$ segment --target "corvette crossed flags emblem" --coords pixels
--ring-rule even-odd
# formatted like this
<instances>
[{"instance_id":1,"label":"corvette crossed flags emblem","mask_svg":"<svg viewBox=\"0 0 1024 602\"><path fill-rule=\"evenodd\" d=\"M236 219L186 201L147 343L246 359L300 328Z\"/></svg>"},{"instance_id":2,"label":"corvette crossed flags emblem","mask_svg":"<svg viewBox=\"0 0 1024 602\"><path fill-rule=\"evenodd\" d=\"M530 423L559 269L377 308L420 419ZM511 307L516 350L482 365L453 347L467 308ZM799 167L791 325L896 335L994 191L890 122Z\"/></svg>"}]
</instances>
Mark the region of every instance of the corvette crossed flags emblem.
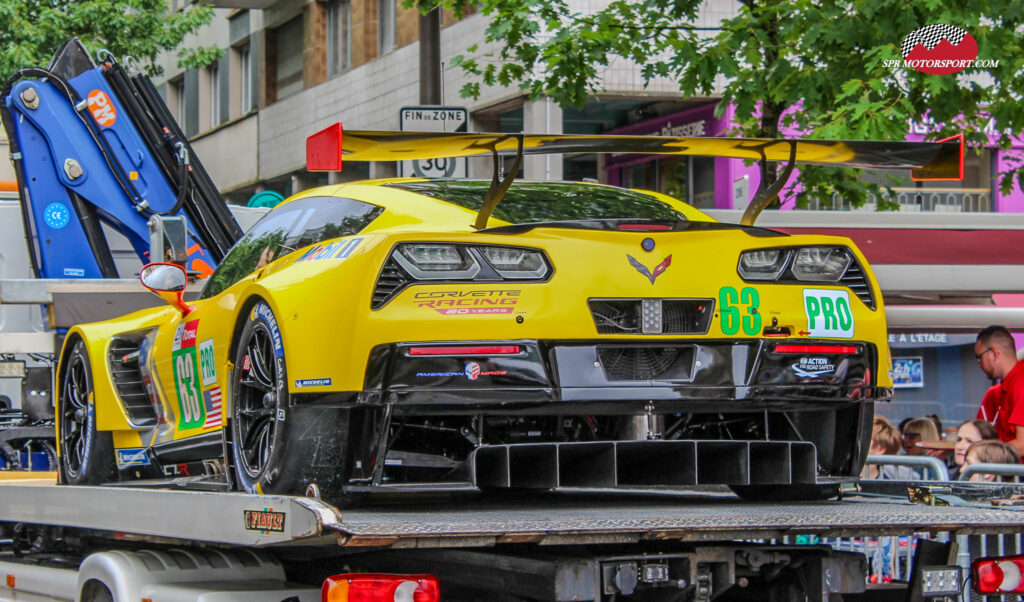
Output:
<instances>
[{"instance_id":1,"label":"corvette crossed flags emblem","mask_svg":"<svg viewBox=\"0 0 1024 602\"><path fill-rule=\"evenodd\" d=\"M666 270L671 264L672 255L668 256L651 271L638 260L632 256L627 254L627 257L630 263L636 270L649 279L652 285L655 283L656 278Z\"/></svg>"}]
</instances>

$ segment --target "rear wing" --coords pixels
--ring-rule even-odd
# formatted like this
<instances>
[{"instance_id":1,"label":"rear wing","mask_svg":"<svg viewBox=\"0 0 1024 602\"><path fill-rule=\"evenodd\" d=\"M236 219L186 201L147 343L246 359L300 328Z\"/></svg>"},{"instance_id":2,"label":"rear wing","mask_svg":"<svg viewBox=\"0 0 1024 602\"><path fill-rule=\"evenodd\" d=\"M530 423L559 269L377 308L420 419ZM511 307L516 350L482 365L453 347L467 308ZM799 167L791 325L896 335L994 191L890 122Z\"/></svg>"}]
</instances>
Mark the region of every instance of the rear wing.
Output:
<instances>
[{"instance_id":1,"label":"rear wing","mask_svg":"<svg viewBox=\"0 0 1024 602\"><path fill-rule=\"evenodd\" d=\"M829 140L693 137L626 136L550 134L407 132L344 130L339 122L307 138L307 169L311 171L337 171L342 169L343 161L396 161L469 156L492 154L495 162L492 191L500 199L499 187L508 188L505 182L498 183L498 154L516 153L517 159L510 173L517 173L522 155L564 153L602 153L711 156L787 163L786 169L771 190L760 192L751 205L768 203L778 192L789 176L795 164L803 164L870 169L909 169L914 180L962 180L964 167L964 135L936 142L833 141ZM475 226L483 228L492 208L486 200Z\"/></svg>"}]
</instances>

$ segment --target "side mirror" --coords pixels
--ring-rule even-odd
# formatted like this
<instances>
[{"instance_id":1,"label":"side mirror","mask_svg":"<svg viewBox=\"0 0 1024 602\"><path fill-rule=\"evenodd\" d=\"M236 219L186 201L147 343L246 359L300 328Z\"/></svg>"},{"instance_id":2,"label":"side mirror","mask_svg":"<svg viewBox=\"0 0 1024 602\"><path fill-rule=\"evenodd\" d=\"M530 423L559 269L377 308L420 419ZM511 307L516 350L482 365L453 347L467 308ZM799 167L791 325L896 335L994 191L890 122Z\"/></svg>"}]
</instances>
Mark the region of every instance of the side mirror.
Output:
<instances>
[{"instance_id":1,"label":"side mirror","mask_svg":"<svg viewBox=\"0 0 1024 602\"><path fill-rule=\"evenodd\" d=\"M176 264L168 263L150 263L143 267L139 277L143 286L150 291L181 312L183 316L188 315L193 310L192 306L186 303L183 298L187 283L187 275L184 268Z\"/></svg>"}]
</instances>

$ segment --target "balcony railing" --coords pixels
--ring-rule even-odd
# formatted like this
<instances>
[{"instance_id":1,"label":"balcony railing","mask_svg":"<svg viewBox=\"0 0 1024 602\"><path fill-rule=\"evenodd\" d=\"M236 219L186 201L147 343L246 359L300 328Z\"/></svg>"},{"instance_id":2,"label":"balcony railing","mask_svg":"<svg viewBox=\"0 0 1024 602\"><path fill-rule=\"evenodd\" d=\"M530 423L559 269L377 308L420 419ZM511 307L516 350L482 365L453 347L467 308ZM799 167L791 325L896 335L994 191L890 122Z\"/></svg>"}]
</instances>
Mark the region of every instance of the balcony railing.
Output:
<instances>
[{"instance_id":1,"label":"balcony railing","mask_svg":"<svg viewBox=\"0 0 1024 602\"><path fill-rule=\"evenodd\" d=\"M894 201L899 203L901 211L945 212L991 212L993 208L990 188L915 188L892 188L895 197ZM823 210L850 210L855 208L838 195L834 195L831 207L817 199L810 199L806 209ZM875 210L875 199L869 197L868 201L860 210Z\"/></svg>"},{"instance_id":2,"label":"balcony railing","mask_svg":"<svg viewBox=\"0 0 1024 602\"><path fill-rule=\"evenodd\" d=\"M218 8L231 8L254 9L265 9L278 0L200 0L200 4L211 5Z\"/></svg>"}]
</instances>

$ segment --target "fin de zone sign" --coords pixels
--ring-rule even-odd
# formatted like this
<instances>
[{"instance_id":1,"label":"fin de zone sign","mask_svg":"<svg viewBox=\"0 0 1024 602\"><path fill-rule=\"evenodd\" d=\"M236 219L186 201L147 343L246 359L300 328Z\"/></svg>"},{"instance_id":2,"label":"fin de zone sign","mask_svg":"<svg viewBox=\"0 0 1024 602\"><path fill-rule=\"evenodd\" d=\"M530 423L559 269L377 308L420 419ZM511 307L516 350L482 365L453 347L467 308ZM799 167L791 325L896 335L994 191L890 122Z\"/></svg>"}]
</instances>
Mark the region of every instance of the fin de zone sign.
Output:
<instances>
[{"instance_id":1,"label":"fin de zone sign","mask_svg":"<svg viewBox=\"0 0 1024 602\"><path fill-rule=\"evenodd\" d=\"M433 132L466 132L468 125L468 109L461 107L427 106L401 107L399 118L399 130L404 131ZM400 176L405 177L444 178L466 178L468 173L466 157L449 157L406 161L400 162Z\"/></svg>"}]
</instances>

